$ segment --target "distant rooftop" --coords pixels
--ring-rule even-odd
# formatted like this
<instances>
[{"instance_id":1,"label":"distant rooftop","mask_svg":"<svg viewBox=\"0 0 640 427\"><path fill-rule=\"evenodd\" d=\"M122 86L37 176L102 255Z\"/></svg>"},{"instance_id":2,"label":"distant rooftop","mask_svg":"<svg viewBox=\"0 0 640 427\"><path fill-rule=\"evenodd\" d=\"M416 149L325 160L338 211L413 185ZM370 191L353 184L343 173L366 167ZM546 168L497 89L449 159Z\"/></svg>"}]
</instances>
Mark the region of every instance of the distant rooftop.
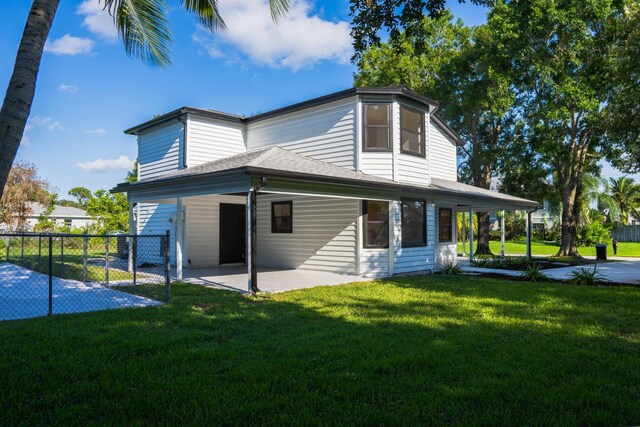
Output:
<instances>
[{"instance_id":1,"label":"distant rooftop","mask_svg":"<svg viewBox=\"0 0 640 427\"><path fill-rule=\"evenodd\" d=\"M52 212L48 215L51 217L61 218L80 217L90 217L85 210L74 207L64 206L60 206L56 205ZM45 205L35 202L30 202L31 210L31 216L39 216L46 212L47 209Z\"/></svg>"}]
</instances>

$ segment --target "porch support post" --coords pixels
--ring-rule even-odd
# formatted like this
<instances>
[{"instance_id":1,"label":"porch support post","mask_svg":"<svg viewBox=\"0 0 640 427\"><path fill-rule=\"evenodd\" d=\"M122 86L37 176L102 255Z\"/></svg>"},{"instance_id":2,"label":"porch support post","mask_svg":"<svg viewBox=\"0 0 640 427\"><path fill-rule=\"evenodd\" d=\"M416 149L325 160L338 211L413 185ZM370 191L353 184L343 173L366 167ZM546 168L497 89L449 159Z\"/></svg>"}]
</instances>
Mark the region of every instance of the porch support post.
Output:
<instances>
[{"instance_id":1,"label":"porch support post","mask_svg":"<svg viewBox=\"0 0 640 427\"><path fill-rule=\"evenodd\" d=\"M469 259L473 261L474 255L474 244L473 239L474 241L473 219L473 209L470 205L469 210Z\"/></svg>"},{"instance_id":2,"label":"porch support post","mask_svg":"<svg viewBox=\"0 0 640 427\"><path fill-rule=\"evenodd\" d=\"M501 229L501 254L504 258L505 254L505 212L503 209L501 212L500 231Z\"/></svg>"},{"instance_id":3,"label":"porch support post","mask_svg":"<svg viewBox=\"0 0 640 427\"><path fill-rule=\"evenodd\" d=\"M388 275L393 277L394 273L394 249L395 245L394 228L395 219L394 212L394 202L392 199L389 203L389 218L388 225L389 223L388 232Z\"/></svg>"},{"instance_id":4,"label":"porch support post","mask_svg":"<svg viewBox=\"0 0 640 427\"><path fill-rule=\"evenodd\" d=\"M462 256L465 257L466 255L466 214L463 210L462 215ZM457 217L456 219L456 225L457 223Z\"/></svg>"},{"instance_id":5,"label":"porch support post","mask_svg":"<svg viewBox=\"0 0 640 427\"><path fill-rule=\"evenodd\" d=\"M527 259L532 257L531 248L531 222L532 224L531 217L532 213L531 211L527 211L526 222L526 255Z\"/></svg>"},{"instance_id":6,"label":"porch support post","mask_svg":"<svg viewBox=\"0 0 640 427\"><path fill-rule=\"evenodd\" d=\"M129 225L129 230L128 234L131 235L135 234L135 228L134 213L133 204L129 198L129 202L128 213L129 217L128 221ZM128 237L128 271L130 274L133 270L133 237Z\"/></svg>"},{"instance_id":7,"label":"porch support post","mask_svg":"<svg viewBox=\"0 0 640 427\"><path fill-rule=\"evenodd\" d=\"M175 240L176 254L176 274L177 280L183 280L183 237L184 233L182 217L182 198L178 196L176 206L176 236Z\"/></svg>"},{"instance_id":8,"label":"porch support post","mask_svg":"<svg viewBox=\"0 0 640 427\"><path fill-rule=\"evenodd\" d=\"M252 295L259 291L258 285L257 274L257 235L256 228L257 224L256 217L256 192L255 188L251 188L247 195L247 210L246 214L247 238L247 257L248 279L248 290Z\"/></svg>"}]
</instances>

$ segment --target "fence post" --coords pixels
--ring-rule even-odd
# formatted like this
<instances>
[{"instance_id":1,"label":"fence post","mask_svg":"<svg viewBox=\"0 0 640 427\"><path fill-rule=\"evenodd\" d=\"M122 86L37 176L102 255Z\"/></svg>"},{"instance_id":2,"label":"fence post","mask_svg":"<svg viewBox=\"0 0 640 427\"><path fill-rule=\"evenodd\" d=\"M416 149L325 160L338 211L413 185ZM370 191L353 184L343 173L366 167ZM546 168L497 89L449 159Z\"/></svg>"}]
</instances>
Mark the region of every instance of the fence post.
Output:
<instances>
[{"instance_id":1,"label":"fence post","mask_svg":"<svg viewBox=\"0 0 640 427\"><path fill-rule=\"evenodd\" d=\"M83 283L86 283L87 279L87 266L88 246L88 237L85 235L83 238Z\"/></svg>"},{"instance_id":2,"label":"fence post","mask_svg":"<svg viewBox=\"0 0 640 427\"><path fill-rule=\"evenodd\" d=\"M61 260L60 271L60 278L63 279L64 277L64 236L62 236L60 237L61 241L61 252L60 256Z\"/></svg>"},{"instance_id":3,"label":"fence post","mask_svg":"<svg viewBox=\"0 0 640 427\"><path fill-rule=\"evenodd\" d=\"M21 261L23 261L24 257L24 234L22 234L21 237Z\"/></svg>"},{"instance_id":4,"label":"fence post","mask_svg":"<svg viewBox=\"0 0 640 427\"><path fill-rule=\"evenodd\" d=\"M109 287L109 236L106 236L105 241L105 274L106 286Z\"/></svg>"},{"instance_id":5,"label":"fence post","mask_svg":"<svg viewBox=\"0 0 640 427\"><path fill-rule=\"evenodd\" d=\"M137 283L137 256L138 244L137 235L134 235L130 237L133 239L131 247L132 252L131 256L132 260L133 284L135 287Z\"/></svg>"},{"instance_id":6,"label":"fence post","mask_svg":"<svg viewBox=\"0 0 640 427\"><path fill-rule=\"evenodd\" d=\"M38 237L39 246L38 244L39 251L38 249L38 266L40 269L41 263L41 254L42 250L41 245L42 236L40 234Z\"/></svg>"},{"instance_id":7,"label":"fence post","mask_svg":"<svg viewBox=\"0 0 640 427\"><path fill-rule=\"evenodd\" d=\"M48 316L52 316L52 308L53 274L53 249L52 251L53 236L49 235L49 246L48 269Z\"/></svg>"},{"instance_id":8,"label":"fence post","mask_svg":"<svg viewBox=\"0 0 640 427\"><path fill-rule=\"evenodd\" d=\"M8 236L7 240L6 241L6 261L9 262L10 258L10 250L11 240L11 236Z\"/></svg>"},{"instance_id":9,"label":"fence post","mask_svg":"<svg viewBox=\"0 0 640 427\"><path fill-rule=\"evenodd\" d=\"M170 285L171 287L170 280L170 233L167 229L166 234L164 241L164 262L165 284L165 302L169 303L171 294Z\"/></svg>"}]
</instances>

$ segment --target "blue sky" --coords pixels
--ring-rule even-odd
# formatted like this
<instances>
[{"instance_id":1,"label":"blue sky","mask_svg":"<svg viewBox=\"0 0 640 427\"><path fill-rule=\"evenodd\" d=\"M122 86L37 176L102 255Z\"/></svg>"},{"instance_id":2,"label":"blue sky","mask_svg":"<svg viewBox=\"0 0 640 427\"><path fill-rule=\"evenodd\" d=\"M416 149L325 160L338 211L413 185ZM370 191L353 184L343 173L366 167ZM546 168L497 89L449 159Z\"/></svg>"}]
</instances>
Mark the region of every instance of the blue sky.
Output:
<instances>
[{"instance_id":1,"label":"blue sky","mask_svg":"<svg viewBox=\"0 0 640 427\"><path fill-rule=\"evenodd\" d=\"M220 8L229 29L226 33L212 35L200 29L192 17L177 7L172 8L169 15L173 39L173 66L166 69L152 67L127 57L108 17L97 7L98 0L62 0L42 60L36 93L26 134L18 154L18 159L34 163L42 176L65 198L69 189L75 186L84 186L90 189L109 188L122 181L136 156L135 137L124 135L123 130L159 114L186 105L250 115L350 87L354 70L349 60L352 53L349 35L349 1L327 1L299 0L293 2L291 13L276 27L270 22L266 0L219 0ZM0 85L6 89L30 4L26 1L3 2L0 27ZM449 0L448 4L456 15L472 26L482 23L486 17L484 8Z\"/></svg>"}]
</instances>

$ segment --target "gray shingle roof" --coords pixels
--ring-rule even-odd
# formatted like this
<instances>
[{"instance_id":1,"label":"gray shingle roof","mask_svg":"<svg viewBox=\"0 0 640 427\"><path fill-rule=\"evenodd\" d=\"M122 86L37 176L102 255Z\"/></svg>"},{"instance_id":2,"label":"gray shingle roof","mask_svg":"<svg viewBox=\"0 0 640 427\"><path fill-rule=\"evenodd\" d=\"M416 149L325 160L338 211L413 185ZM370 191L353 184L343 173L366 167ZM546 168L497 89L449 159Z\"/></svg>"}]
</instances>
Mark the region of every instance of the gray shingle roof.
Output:
<instances>
[{"instance_id":1,"label":"gray shingle roof","mask_svg":"<svg viewBox=\"0 0 640 427\"><path fill-rule=\"evenodd\" d=\"M49 216L52 217L89 217L86 211L78 208L66 206L55 206L55 207ZM43 204L35 202L30 202L31 212L31 216L39 216L45 212L46 208Z\"/></svg>"},{"instance_id":2,"label":"gray shingle roof","mask_svg":"<svg viewBox=\"0 0 640 427\"><path fill-rule=\"evenodd\" d=\"M454 181L435 178L432 178L429 188L434 190L443 191L458 195L486 198L490 198L498 200L502 200L506 202L527 205L534 207L538 205L537 202L522 198L517 197L491 190L485 189Z\"/></svg>"}]
</instances>

